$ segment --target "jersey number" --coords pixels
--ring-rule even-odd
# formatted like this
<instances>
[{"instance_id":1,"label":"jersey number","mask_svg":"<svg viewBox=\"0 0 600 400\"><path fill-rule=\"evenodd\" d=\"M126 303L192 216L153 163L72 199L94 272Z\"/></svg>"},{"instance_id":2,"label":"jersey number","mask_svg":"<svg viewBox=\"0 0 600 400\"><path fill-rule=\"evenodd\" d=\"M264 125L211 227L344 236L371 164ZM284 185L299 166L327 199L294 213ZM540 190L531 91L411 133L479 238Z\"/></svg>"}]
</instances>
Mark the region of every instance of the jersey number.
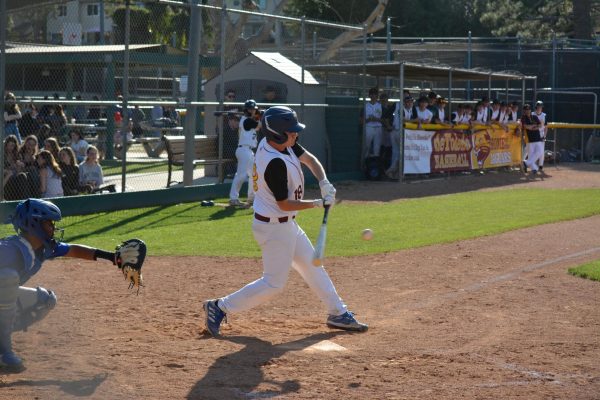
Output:
<instances>
[{"instance_id":1,"label":"jersey number","mask_svg":"<svg viewBox=\"0 0 600 400\"><path fill-rule=\"evenodd\" d=\"M303 189L301 184L294 192L294 196L295 200L301 200L303 197Z\"/></svg>"}]
</instances>

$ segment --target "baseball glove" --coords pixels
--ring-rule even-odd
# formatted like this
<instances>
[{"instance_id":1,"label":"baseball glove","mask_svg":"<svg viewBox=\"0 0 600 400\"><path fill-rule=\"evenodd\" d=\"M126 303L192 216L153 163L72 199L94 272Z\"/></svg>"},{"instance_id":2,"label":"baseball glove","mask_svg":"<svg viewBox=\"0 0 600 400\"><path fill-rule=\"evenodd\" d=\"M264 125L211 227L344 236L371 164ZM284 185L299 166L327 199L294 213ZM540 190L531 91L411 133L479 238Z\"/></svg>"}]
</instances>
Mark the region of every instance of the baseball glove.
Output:
<instances>
[{"instance_id":1,"label":"baseball glove","mask_svg":"<svg viewBox=\"0 0 600 400\"><path fill-rule=\"evenodd\" d=\"M146 244L141 239L130 239L117 246L115 252L115 260L117 265L121 270L125 278L129 283L129 289L137 287L139 292L139 287L144 285L141 271L147 250Z\"/></svg>"}]
</instances>

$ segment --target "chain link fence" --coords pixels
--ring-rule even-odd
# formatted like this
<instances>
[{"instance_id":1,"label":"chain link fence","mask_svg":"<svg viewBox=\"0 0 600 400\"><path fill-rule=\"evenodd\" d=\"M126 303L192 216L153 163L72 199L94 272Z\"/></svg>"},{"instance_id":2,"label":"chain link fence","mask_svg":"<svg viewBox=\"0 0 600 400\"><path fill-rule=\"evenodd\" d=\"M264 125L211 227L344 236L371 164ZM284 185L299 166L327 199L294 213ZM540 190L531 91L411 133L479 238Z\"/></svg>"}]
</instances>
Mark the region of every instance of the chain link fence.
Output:
<instances>
[{"instance_id":1,"label":"chain link fence","mask_svg":"<svg viewBox=\"0 0 600 400\"><path fill-rule=\"evenodd\" d=\"M49 1L2 11L3 38L0 86L4 94L1 100L5 111L1 127L5 140L2 164L4 179L2 200L90 193L153 190L176 186L229 182L235 172L239 120L245 100L254 98L262 110L277 104L291 105L310 128L327 130L323 152L317 154L331 172L356 171L360 166L361 121L362 102L370 86L385 89L393 102L403 97L403 88L416 95L432 89L458 102L475 99L490 92L486 82L470 82L449 87L445 81L406 80L402 89L398 76L377 77L343 73L310 73L310 65L363 63L379 61L412 61L497 70L517 70L525 74L538 76L537 87L589 87L589 91L598 91L600 76L593 74L600 60L598 43L531 43L516 39L446 38L417 39L368 36L364 27L285 17L277 1L226 1L223 7L212 7L197 1L79 1ZM588 98L566 105L562 98L552 96L550 116L573 122L590 122L591 105ZM492 86L492 97L521 98L521 85L512 87ZM334 130L344 129L345 143L328 143ZM336 40L342 33L351 39L340 46ZM315 139L307 135L302 140L310 147ZM536 87L527 87L528 97L533 99Z\"/></svg>"}]
</instances>

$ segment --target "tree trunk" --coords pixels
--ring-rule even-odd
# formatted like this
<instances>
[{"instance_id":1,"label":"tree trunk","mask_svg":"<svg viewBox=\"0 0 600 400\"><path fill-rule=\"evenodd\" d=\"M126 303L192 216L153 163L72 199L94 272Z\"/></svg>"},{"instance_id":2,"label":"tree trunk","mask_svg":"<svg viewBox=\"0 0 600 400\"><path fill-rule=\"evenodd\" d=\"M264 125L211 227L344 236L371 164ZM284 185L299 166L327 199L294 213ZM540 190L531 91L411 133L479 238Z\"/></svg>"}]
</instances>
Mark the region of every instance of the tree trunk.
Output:
<instances>
[{"instance_id":1,"label":"tree trunk","mask_svg":"<svg viewBox=\"0 0 600 400\"><path fill-rule=\"evenodd\" d=\"M342 46L351 41L363 35L362 31L353 31L346 31L337 36L319 57L319 62L325 62L333 58ZM385 27L385 25L382 21L383 14L388 4L388 0L379 0L378 5L373 10L369 16L364 22L367 29L367 33L373 33Z\"/></svg>"},{"instance_id":2,"label":"tree trunk","mask_svg":"<svg viewBox=\"0 0 600 400\"><path fill-rule=\"evenodd\" d=\"M573 0L574 29L575 39L591 39L592 37L591 5L591 0Z\"/></svg>"}]
</instances>

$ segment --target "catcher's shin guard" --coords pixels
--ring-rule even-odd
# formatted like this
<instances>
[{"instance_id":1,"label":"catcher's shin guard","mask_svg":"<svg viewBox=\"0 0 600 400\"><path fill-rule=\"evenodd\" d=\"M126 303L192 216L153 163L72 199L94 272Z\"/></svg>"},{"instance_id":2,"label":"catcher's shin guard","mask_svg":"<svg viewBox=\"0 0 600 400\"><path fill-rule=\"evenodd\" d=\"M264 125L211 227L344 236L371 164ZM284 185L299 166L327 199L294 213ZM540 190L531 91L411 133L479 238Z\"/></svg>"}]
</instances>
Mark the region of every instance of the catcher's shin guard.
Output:
<instances>
[{"instance_id":1,"label":"catcher's shin guard","mask_svg":"<svg viewBox=\"0 0 600 400\"><path fill-rule=\"evenodd\" d=\"M16 306L19 278L17 272L11 269L0 269L0 371L7 372L21 372L24 368L22 361L12 350L12 334L16 311Z\"/></svg>"},{"instance_id":2,"label":"catcher's shin guard","mask_svg":"<svg viewBox=\"0 0 600 400\"><path fill-rule=\"evenodd\" d=\"M16 331L26 331L28 327L38 321L42 320L55 306L57 302L57 298L54 292L38 286L36 289L24 287L20 287L18 291L17 314L13 330Z\"/></svg>"}]
</instances>

